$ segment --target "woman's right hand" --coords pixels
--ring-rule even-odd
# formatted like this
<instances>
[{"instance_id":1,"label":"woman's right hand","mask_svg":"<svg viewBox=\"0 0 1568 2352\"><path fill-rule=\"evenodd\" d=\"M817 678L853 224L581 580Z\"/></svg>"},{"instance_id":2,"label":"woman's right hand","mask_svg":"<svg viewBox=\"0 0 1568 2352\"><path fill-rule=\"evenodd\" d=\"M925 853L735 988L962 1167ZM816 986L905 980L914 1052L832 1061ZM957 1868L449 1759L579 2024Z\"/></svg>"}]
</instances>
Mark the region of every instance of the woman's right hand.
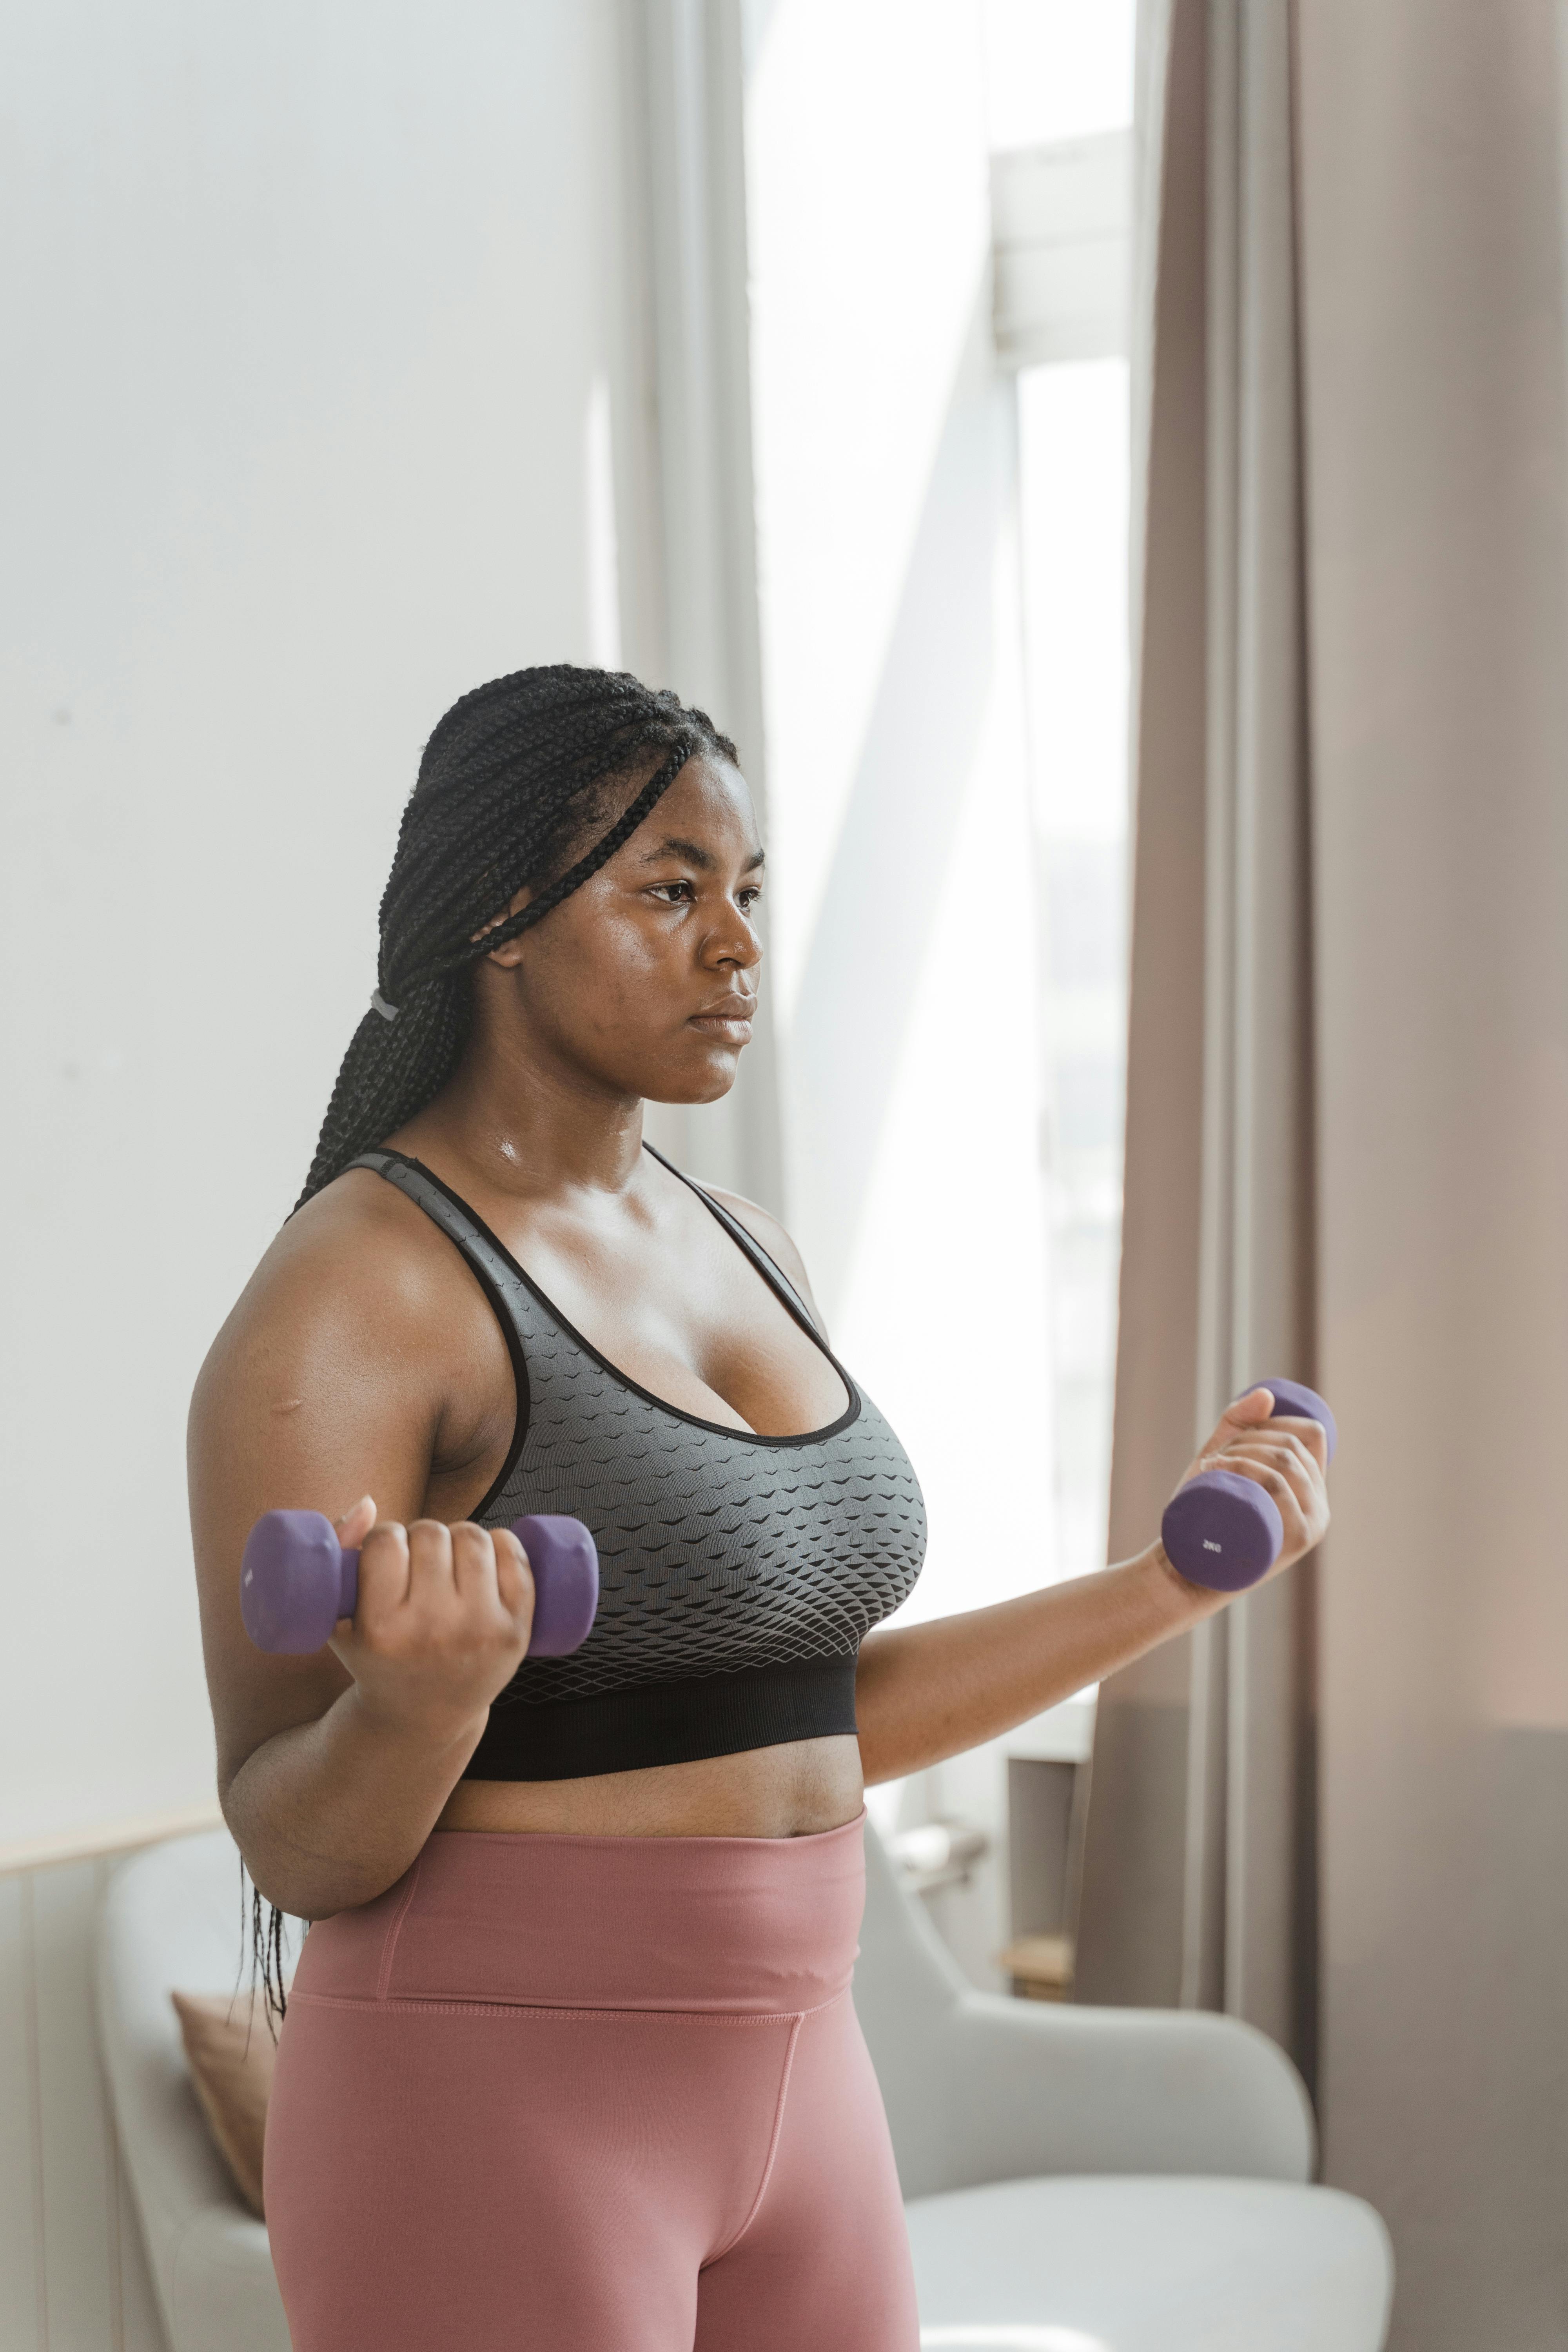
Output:
<instances>
[{"instance_id":1,"label":"woman's right hand","mask_svg":"<svg viewBox=\"0 0 1568 2352\"><path fill-rule=\"evenodd\" d=\"M444 1748L481 1731L489 1705L515 1673L527 1651L534 1607L534 1584L523 1547L511 1530L424 1519L408 1525L376 1520L374 1498L366 1495L335 1527L341 1544L361 1549L355 1617L340 1621L329 1645L353 1678L360 1699L375 1719L395 1731Z\"/></svg>"}]
</instances>

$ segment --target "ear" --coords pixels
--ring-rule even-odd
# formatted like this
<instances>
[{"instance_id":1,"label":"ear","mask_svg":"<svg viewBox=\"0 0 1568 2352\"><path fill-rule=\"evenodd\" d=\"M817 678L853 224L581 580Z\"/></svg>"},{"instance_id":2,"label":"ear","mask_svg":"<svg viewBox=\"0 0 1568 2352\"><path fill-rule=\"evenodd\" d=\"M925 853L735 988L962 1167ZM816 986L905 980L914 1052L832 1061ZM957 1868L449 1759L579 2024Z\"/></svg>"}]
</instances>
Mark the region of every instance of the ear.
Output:
<instances>
[{"instance_id":1,"label":"ear","mask_svg":"<svg viewBox=\"0 0 1568 2352\"><path fill-rule=\"evenodd\" d=\"M520 936L502 943L485 959L501 969L514 969L521 962L524 950L523 938ZM516 914L530 903L533 893L525 886L514 893L506 909L494 917L471 937L477 940L506 919L508 916Z\"/></svg>"}]
</instances>

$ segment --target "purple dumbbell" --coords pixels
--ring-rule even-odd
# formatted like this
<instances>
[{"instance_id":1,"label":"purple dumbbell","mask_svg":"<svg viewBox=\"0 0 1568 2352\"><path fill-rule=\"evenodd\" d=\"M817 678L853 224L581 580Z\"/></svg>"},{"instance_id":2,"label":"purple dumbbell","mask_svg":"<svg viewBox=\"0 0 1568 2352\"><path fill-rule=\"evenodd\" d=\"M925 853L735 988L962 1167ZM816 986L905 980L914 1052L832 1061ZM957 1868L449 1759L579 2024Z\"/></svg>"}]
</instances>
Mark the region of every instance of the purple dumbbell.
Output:
<instances>
[{"instance_id":1,"label":"purple dumbbell","mask_svg":"<svg viewBox=\"0 0 1568 2352\"><path fill-rule=\"evenodd\" d=\"M1167 1506L1162 1522L1162 1541L1170 1562L1187 1580L1221 1591L1237 1591L1258 1581L1273 1565L1283 1544L1283 1522L1268 1491L1254 1479L1216 1468L1202 1472L1181 1486ZM1318 1421L1326 1430L1328 1461L1333 1460L1338 1433L1331 1410L1313 1391L1292 1381L1270 1379L1251 1384L1268 1388L1274 1398L1273 1413Z\"/></svg>"},{"instance_id":2,"label":"purple dumbbell","mask_svg":"<svg viewBox=\"0 0 1568 2352\"><path fill-rule=\"evenodd\" d=\"M354 1614L358 1595L359 1550L341 1547L331 1524L321 1513L307 1510L275 1510L262 1515L250 1532L243 1553L240 1596L243 1622L253 1643L268 1653L300 1654L315 1652L326 1643L339 1620ZM580 1519L561 1514L520 1517L511 1526L527 1556L534 1581L535 1601L529 1656L561 1657L579 1648L593 1626L598 1601L598 1560L593 1536Z\"/></svg>"}]
</instances>

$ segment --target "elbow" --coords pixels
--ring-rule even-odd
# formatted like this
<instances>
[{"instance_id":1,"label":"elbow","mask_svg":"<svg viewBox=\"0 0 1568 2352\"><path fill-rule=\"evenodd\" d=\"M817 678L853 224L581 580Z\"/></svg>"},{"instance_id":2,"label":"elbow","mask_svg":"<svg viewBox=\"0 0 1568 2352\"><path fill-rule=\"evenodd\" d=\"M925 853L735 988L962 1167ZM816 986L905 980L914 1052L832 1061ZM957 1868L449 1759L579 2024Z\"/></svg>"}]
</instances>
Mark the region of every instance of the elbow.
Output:
<instances>
[{"instance_id":1,"label":"elbow","mask_svg":"<svg viewBox=\"0 0 1568 2352\"><path fill-rule=\"evenodd\" d=\"M259 1897L279 1911L312 1925L373 1902L402 1875L347 1870L341 1863L306 1863L272 1853L258 1853L242 1844L239 1848L247 1874Z\"/></svg>"},{"instance_id":2,"label":"elbow","mask_svg":"<svg viewBox=\"0 0 1568 2352\"><path fill-rule=\"evenodd\" d=\"M402 1875L405 1865L391 1867L375 1860L354 1862L303 1848L262 1819L231 1787L220 1792L221 1810L253 1888L262 1900L289 1916L312 1924L374 1901Z\"/></svg>"}]
</instances>

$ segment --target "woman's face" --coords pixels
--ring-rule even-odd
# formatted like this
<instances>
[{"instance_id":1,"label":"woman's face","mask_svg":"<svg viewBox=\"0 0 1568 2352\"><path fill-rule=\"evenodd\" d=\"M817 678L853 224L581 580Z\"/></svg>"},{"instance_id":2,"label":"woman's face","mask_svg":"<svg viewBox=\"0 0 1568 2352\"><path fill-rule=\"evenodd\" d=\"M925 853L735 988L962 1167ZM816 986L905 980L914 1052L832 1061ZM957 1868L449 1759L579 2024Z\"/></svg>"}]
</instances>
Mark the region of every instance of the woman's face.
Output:
<instances>
[{"instance_id":1,"label":"woman's face","mask_svg":"<svg viewBox=\"0 0 1568 2352\"><path fill-rule=\"evenodd\" d=\"M762 886L763 851L749 791L736 768L717 756L689 761L640 825L606 864L531 930L497 949L478 971L480 1022L523 1023L530 1050L618 1094L683 1104L710 1101L727 1093L751 1032L761 950L753 921ZM640 790L640 779L630 781L593 830L595 838Z\"/></svg>"}]
</instances>

